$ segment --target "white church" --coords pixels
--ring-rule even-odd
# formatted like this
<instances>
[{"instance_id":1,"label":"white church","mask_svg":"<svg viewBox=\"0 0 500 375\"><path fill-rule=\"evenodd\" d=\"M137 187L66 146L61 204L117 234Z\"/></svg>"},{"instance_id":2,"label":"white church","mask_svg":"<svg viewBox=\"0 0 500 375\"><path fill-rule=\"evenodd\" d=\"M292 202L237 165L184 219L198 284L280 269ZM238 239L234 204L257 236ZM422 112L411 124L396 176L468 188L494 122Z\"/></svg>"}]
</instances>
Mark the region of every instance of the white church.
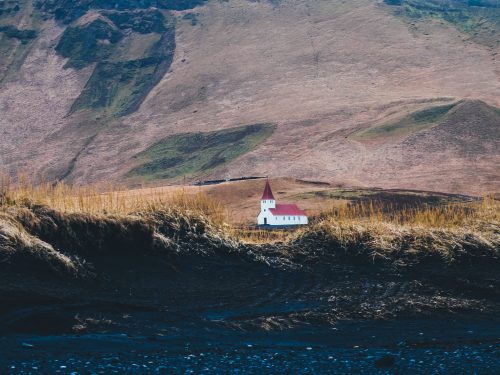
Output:
<instances>
[{"instance_id":1,"label":"white church","mask_svg":"<svg viewBox=\"0 0 500 375\"><path fill-rule=\"evenodd\" d=\"M305 212L296 205L294 204L277 204L272 192L271 187L268 180L267 180L261 200L261 211L258 217L257 222L259 226L289 226L304 225L308 224L308 218Z\"/></svg>"}]
</instances>

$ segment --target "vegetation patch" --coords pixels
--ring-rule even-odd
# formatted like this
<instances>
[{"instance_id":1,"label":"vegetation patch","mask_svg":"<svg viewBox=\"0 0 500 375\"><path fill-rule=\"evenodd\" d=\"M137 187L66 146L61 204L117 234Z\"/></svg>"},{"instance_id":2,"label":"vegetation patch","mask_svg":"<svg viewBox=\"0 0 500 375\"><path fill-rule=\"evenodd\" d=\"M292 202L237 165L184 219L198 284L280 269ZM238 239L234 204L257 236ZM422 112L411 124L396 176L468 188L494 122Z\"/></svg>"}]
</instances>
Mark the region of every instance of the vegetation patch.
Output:
<instances>
[{"instance_id":1,"label":"vegetation patch","mask_svg":"<svg viewBox=\"0 0 500 375\"><path fill-rule=\"evenodd\" d=\"M455 104L433 107L414 112L394 122L392 122L378 126L359 132L355 135L355 139L362 140L370 140L385 137L396 137L406 135L442 121L447 115L450 110L456 106L456 102Z\"/></svg>"},{"instance_id":2,"label":"vegetation patch","mask_svg":"<svg viewBox=\"0 0 500 375\"><path fill-rule=\"evenodd\" d=\"M190 21L192 26L196 26L198 23L198 19L196 14L190 13L188 13L183 16L183 19Z\"/></svg>"},{"instance_id":3,"label":"vegetation patch","mask_svg":"<svg viewBox=\"0 0 500 375\"><path fill-rule=\"evenodd\" d=\"M110 116L125 115L135 111L149 92L158 82L170 67L175 49L175 35L174 26L168 22L160 11L154 9L150 10L126 11L103 11L92 21L84 25L76 24L67 28L56 47L57 52L62 56L68 58L67 67L79 69L97 63L92 75L81 94L72 105L70 114L80 110L89 109L101 111ZM141 47L137 46L137 40L141 40Z\"/></svg>"},{"instance_id":4,"label":"vegetation patch","mask_svg":"<svg viewBox=\"0 0 500 375\"><path fill-rule=\"evenodd\" d=\"M325 190L306 192L296 197L300 199L320 198L328 200L347 201L352 209L359 208L365 211L367 207L373 210L377 210L378 213L392 213L397 214L404 210L415 209L423 210L435 207L441 207L453 204L465 204L479 200L474 197L456 194L402 190L361 189L325 189Z\"/></svg>"},{"instance_id":5,"label":"vegetation patch","mask_svg":"<svg viewBox=\"0 0 500 375\"><path fill-rule=\"evenodd\" d=\"M276 126L269 124L257 124L230 129L206 133L187 133L170 136L160 141L135 157L143 163L128 173L128 177L140 177L147 180L160 179L167 179L212 169L231 161L252 150L267 139L273 132Z\"/></svg>"},{"instance_id":6,"label":"vegetation patch","mask_svg":"<svg viewBox=\"0 0 500 375\"><path fill-rule=\"evenodd\" d=\"M101 13L112 21L118 28L123 30L127 29L141 34L156 33L162 33L168 30L165 24L165 19L162 13L157 9L149 9L147 10L123 11L124 12L110 11L105 11Z\"/></svg>"},{"instance_id":7,"label":"vegetation patch","mask_svg":"<svg viewBox=\"0 0 500 375\"><path fill-rule=\"evenodd\" d=\"M105 110L111 115L117 114L122 115L128 113L133 108L138 107L143 98L153 85L155 76L161 76L159 69L161 65L156 57L124 62L106 62L98 64L82 92L72 106L71 113L87 108L100 109Z\"/></svg>"},{"instance_id":8,"label":"vegetation patch","mask_svg":"<svg viewBox=\"0 0 500 375\"><path fill-rule=\"evenodd\" d=\"M396 7L396 14L405 18L411 21L421 19L430 18L441 19L451 24L461 31L470 34L476 42L488 45L492 47L498 46L499 41L498 36L500 32L500 3L495 0L385 0L386 4Z\"/></svg>"},{"instance_id":9,"label":"vegetation patch","mask_svg":"<svg viewBox=\"0 0 500 375\"><path fill-rule=\"evenodd\" d=\"M234 237L234 232L224 222L224 206L200 193L190 195L181 190L168 198L149 194L139 195L132 191L129 197L122 191L100 191L90 187L76 187L64 184L24 185L12 185L7 181L0 180L0 266L10 263L26 268L31 257L38 267L54 266L56 271L73 272L83 265L79 256L143 254L174 249L188 253L193 249L200 249L199 245L208 245L207 251L214 245L219 249L226 244L227 248L247 250L241 241L250 244L253 240L246 237ZM329 257L340 258L345 257L363 259L373 266L376 262L385 262L394 267L423 264L422 271L430 265L424 261L431 259L440 267L458 261L470 266L472 262L498 262L500 258L499 202L491 196L476 200L442 204L407 206L387 211L387 203L357 202L335 206L312 219L311 225L292 232L283 232L282 242L267 243L267 250L260 246L252 247L253 251L264 253L268 250L277 251L283 256L294 258L301 264L305 261L328 261ZM21 250L19 260L12 257ZM394 192L408 196L410 192Z\"/></svg>"},{"instance_id":10,"label":"vegetation patch","mask_svg":"<svg viewBox=\"0 0 500 375\"><path fill-rule=\"evenodd\" d=\"M26 44L37 37L38 34L36 30L22 29L18 29L13 26L10 25L6 26L0 26L0 33L2 33L9 38L18 39L22 44Z\"/></svg>"},{"instance_id":11,"label":"vegetation patch","mask_svg":"<svg viewBox=\"0 0 500 375\"><path fill-rule=\"evenodd\" d=\"M3 0L1 1L0 2L0 16L10 16L15 14L19 12L21 8L20 5L19 1L13 0L7 1Z\"/></svg>"},{"instance_id":12,"label":"vegetation patch","mask_svg":"<svg viewBox=\"0 0 500 375\"><path fill-rule=\"evenodd\" d=\"M175 49L175 25L167 10L186 10L204 4L205 0L35 0L35 6L45 18L53 17L57 20L69 25L63 34L56 48L57 53L68 59L66 67L80 69L96 64L94 71L86 86L71 108L70 114L80 110L92 109L110 117L128 115L136 110L150 91L167 72L172 62ZM197 22L193 17L192 22Z\"/></svg>"},{"instance_id":13,"label":"vegetation patch","mask_svg":"<svg viewBox=\"0 0 500 375\"><path fill-rule=\"evenodd\" d=\"M36 0L35 6L45 12L52 15L58 20L68 23L70 23L79 18L91 9L120 10L129 10L155 8L169 10L185 10L190 9L203 4L208 0L110 0Z\"/></svg>"},{"instance_id":14,"label":"vegetation patch","mask_svg":"<svg viewBox=\"0 0 500 375\"><path fill-rule=\"evenodd\" d=\"M123 36L119 29L111 23L101 19L97 19L92 22L84 26L68 27L63 34L55 50L62 56L69 59L66 66L78 69L83 68L93 63L104 60L110 56L116 43L120 41Z\"/></svg>"},{"instance_id":15,"label":"vegetation patch","mask_svg":"<svg viewBox=\"0 0 500 375\"><path fill-rule=\"evenodd\" d=\"M128 61L107 61L98 63L92 75L84 89L71 108L71 113L81 109L90 108L104 111L110 115L126 115L136 111L148 93L166 73L172 62L175 49L175 36L173 31L164 34L148 51L149 56L140 59Z\"/></svg>"}]
</instances>

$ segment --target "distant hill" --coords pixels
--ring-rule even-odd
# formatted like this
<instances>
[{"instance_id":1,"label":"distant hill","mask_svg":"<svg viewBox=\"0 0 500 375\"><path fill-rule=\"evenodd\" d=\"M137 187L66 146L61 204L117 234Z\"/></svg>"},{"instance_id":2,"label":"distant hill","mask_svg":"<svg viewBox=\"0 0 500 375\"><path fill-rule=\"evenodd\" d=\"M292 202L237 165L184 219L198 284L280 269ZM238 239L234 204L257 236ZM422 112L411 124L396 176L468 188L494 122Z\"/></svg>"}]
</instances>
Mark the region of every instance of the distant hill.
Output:
<instances>
[{"instance_id":1,"label":"distant hill","mask_svg":"<svg viewBox=\"0 0 500 375\"><path fill-rule=\"evenodd\" d=\"M0 0L0 169L14 175L22 171L50 180L59 179L80 183L117 181L132 185L164 181L177 181L257 175L286 176L357 185L441 190L476 194L500 190L500 113L500 61L500 8L497 0L354 0L350 1L150 0Z\"/></svg>"},{"instance_id":2,"label":"distant hill","mask_svg":"<svg viewBox=\"0 0 500 375\"><path fill-rule=\"evenodd\" d=\"M392 123L374 127L362 132L367 149L371 154L369 163L381 173L391 174L393 169L398 171L392 178L391 186L412 185L412 180L418 180L421 187L425 185L428 189L439 190L444 186L453 191L474 191L469 185L483 192L497 190L499 182L500 142L500 110L481 101L466 100L450 105L433 107L412 113ZM378 182L375 176L373 183ZM367 141L368 136L372 137Z\"/></svg>"}]
</instances>

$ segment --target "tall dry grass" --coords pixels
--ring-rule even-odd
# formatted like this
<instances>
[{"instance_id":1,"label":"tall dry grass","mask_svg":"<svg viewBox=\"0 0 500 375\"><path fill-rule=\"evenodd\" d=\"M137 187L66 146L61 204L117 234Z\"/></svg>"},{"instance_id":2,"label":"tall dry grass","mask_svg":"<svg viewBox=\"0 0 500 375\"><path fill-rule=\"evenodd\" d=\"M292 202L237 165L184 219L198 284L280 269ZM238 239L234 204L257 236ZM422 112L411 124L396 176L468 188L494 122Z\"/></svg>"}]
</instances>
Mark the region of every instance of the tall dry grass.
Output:
<instances>
[{"instance_id":1,"label":"tall dry grass","mask_svg":"<svg viewBox=\"0 0 500 375\"><path fill-rule=\"evenodd\" d=\"M447 228L455 228L474 225L486 222L496 222L500 221L500 202L490 196L486 196L481 199L476 201L459 203L452 203L436 205L423 204L418 206L398 206L376 201L353 203L344 202L329 210L323 212L312 220L316 222L326 220L333 220L339 222L362 222L371 224L384 223L407 226L418 227Z\"/></svg>"},{"instance_id":2,"label":"tall dry grass","mask_svg":"<svg viewBox=\"0 0 500 375\"><path fill-rule=\"evenodd\" d=\"M327 244L331 248L340 248L350 253L367 252L373 257L390 258L391 254L422 255L434 254L450 261L465 254L476 256L481 254L498 258L500 251L500 202L490 197L485 197L481 201L443 204L436 206L428 206L395 208L384 204L371 203L349 204L324 213L314 220L311 226L298 232L292 239L306 247L312 244Z\"/></svg>"},{"instance_id":3,"label":"tall dry grass","mask_svg":"<svg viewBox=\"0 0 500 375\"><path fill-rule=\"evenodd\" d=\"M311 218L311 224L307 227L294 230L278 230L272 231L248 228L231 227L224 224L229 216L227 207L203 194L182 188L167 190L160 188L133 190L127 190L111 185L89 186L76 186L63 183L33 183L24 176L17 178L15 183L8 177L0 175L0 206L22 205L27 202L44 205L64 213L83 213L105 215L128 215L139 212L154 212L166 210L175 210L187 215L204 215L216 226L224 226L229 236L242 242L259 243L284 242L315 231L329 232L335 237L345 241L365 233L371 233L382 240L386 235L398 237L400 233L409 231L427 236L430 231L443 231L462 233L500 234L500 202L492 197L485 197L481 200L463 203L453 203L438 205L425 205L404 207L373 201L354 203L338 201L329 209Z\"/></svg>"},{"instance_id":4,"label":"tall dry grass","mask_svg":"<svg viewBox=\"0 0 500 375\"><path fill-rule=\"evenodd\" d=\"M28 178L20 175L15 182L8 176L2 175L0 179L0 207L33 204L45 205L63 213L82 213L98 215L112 215L125 216L139 212L153 212L167 210L175 210L190 215L204 215L215 225L223 225L227 216L223 205L200 192L188 192L183 188L176 188L168 190L157 188L153 188L137 190L127 190L115 185L99 185L79 186L67 184L63 182L53 183L34 183Z\"/></svg>"},{"instance_id":5,"label":"tall dry grass","mask_svg":"<svg viewBox=\"0 0 500 375\"><path fill-rule=\"evenodd\" d=\"M288 230L267 231L263 230L251 230L240 228L233 230L233 235L245 242L256 243L285 242L312 232L322 231L330 234L344 243L369 233L382 241L386 238L395 238L409 232L422 234L422 238L428 236L430 232L467 233L493 234L497 237L500 233L500 202L489 195L478 201L459 203L451 203L439 205L424 205L403 207L382 202L371 201L355 203L340 201L335 203L333 207L315 216L310 218L310 226Z\"/></svg>"}]
</instances>

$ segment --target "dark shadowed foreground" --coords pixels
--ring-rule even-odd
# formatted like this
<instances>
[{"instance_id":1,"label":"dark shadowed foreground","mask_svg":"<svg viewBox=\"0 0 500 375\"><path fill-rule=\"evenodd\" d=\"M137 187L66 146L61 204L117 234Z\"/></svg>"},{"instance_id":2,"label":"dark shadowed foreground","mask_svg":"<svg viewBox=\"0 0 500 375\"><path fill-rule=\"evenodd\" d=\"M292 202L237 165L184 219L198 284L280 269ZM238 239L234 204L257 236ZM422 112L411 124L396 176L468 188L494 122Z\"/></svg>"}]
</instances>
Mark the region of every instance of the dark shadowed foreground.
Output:
<instances>
[{"instance_id":1,"label":"dark shadowed foreground","mask_svg":"<svg viewBox=\"0 0 500 375\"><path fill-rule=\"evenodd\" d=\"M394 244L396 237L378 235L378 243L368 233L356 228L336 228L345 233L348 229L353 233L350 240L318 226L297 235L287 242L259 245L235 241L203 217L183 215L174 210L120 217L59 213L42 206L28 205L4 209L0 221L0 373L223 373L228 371L249 373L324 372L498 373L500 369L500 272L498 227L490 228L488 234L429 231L419 237L410 231L398 233L398 246L384 253L379 245L385 241Z\"/></svg>"}]
</instances>

